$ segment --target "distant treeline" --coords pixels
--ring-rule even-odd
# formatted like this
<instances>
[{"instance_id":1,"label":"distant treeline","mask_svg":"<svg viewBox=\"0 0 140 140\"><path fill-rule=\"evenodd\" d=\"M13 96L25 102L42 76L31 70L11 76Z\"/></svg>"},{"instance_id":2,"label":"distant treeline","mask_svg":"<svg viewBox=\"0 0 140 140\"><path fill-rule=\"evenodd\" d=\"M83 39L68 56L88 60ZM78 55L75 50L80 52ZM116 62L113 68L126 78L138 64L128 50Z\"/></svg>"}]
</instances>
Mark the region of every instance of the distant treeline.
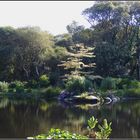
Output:
<instances>
[{"instance_id":1,"label":"distant treeline","mask_svg":"<svg viewBox=\"0 0 140 140\"><path fill-rule=\"evenodd\" d=\"M75 72L76 70L78 75L83 74L77 71L86 71L87 73L92 70L92 75L100 75L104 77L110 76L117 77L130 77L140 79L140 2L101 2L96 2L92 7L85 9L82 13L83 15L92 26L90 28L86 28L74 21L66 27L69 33L54 36L45 31L43 31L37 27L26 27L22 28L2 27L0 29L0 81L12 81L17 80L26 81L34 79L38 79L41 75L45 74L49 76L53 84L61 83L61 79L66 73L73 74L71 71ZM96 64L94 68L88 69L84 68L93 63ZM93 48L92 52L88 52L89 48ZM96 57L90 57L91 53ZM64 67L58 66L63 63ZM73 65L77 65L79 67L73 67Z\"/></svg>"}]
</instances>

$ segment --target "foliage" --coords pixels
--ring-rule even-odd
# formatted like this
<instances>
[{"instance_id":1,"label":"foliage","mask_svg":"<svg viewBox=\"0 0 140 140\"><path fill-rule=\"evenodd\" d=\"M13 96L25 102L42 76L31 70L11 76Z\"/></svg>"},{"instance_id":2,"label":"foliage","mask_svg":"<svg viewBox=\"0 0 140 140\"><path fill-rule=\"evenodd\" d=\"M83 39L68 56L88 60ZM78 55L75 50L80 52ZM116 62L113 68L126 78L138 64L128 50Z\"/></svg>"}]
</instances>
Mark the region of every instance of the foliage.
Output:
<instances>
[{"instance_id":1,"label":"foliage","mask_svg":"<svg viewBox=\"0 0 140 140\"><path fill-rule=\"evenodd\" d=\"M73 76L69 77L69 78L66 84L66 89L71 92L79 93L83 93L81 92L88 91L91 87L92 89L92 83L84 77L82 76Z\"/></svg>"},{"instance_id":2,"label":"foliage","mask_svg":"<svg viewBox=\"0 0 140 140\"><path fill-rule=\"evenodd\" d=\"M119 90L115 93L117 96L129 98L129 97L132 98L140 98L140 88L134 88L130 89L127 89Z\"/></svg>"},{"instance_id":3,"label":"foliage","mask_svg":"<svg viewBox=\"0 0 140 140\"><path fill-rule=\"evenodd\" d=\"M133 88L134 89L129 89L125 91L124 97L130 97L137 98L138 97L139 99L140 95L140 88L137 89Z\"/></svg>"},{"instance_id":4,"label":"foliage","mask_svg":"<svg viewBox=\"0 0 140 140\"><path fill-rule=\"evenodd\" d=\"M91 129L94 129L96 125L98 122L98 120L93 117L95 116L91 117L88 121L88 125L89 127L87 128Z\"/></svg>"},{"instance_id":5,"label":"foliage","mask_svg":"<svg viewBox=\"0 0 140 140\"><path fill-rule=\"evenodd\" d=\"M94 48L84 46L83 44L75 44L72 48L73 52L69 52L66 60L61 61L61 63L57 65L61 68L63 68L63 70L65 70L63 75L62 78L63 80L67 80L67 78L71 75L79 75L83 76L92 75L94 67L95 67L95 62L94 64L93 59L95 56L93 52Z\"/></svg>"},{"instance_id":6,"label":"foliage","mask_svg":"<svg viewBox=\"0 0 140 140\"><path fill-rule=\"evenodd\" d=\"M53 129L53 128L47 133L49 134L43 134L32 137L28 137L27 139L88 139L92 137L83 136L78 134L72 133L71 133L68 131L57 129ZM98 127L100 131L95 132L95 137L93 138L100 139L107 139L110 135L112 130L111 127L111 123L108 124L107 120L105 118L103 121L103 125L101 126L102 125L98 125ZM88 127L89 131L92 131L92 128L93 130L98 122L97 119L96 119L93 117L91 117L88 121Z\"/></svg>"},{"instance_id":7,"label":"foliage","mask_svg":"<svg viewBox=\"0 0 140 140\"><path fill-rule=\"evenodd\" d=\"M88 8L83 11L83 14L87 20L91 25L91 26L93 33L92 42L93 40L95 48L94 52L96 56L95 60L96 66L96 74L98 74L104 76L116 76L120 77L125 76L129 76L139 77L139 68L140 70L139 58L140 52L138 48L140 46L135 44L139 44L140 37L139 36L140 30L139 26L140 16L139 17L140 2L127 2L101 1L99 2L94 2L96 3L92 6Z\"/></svg>"},{"instance_id":8,"label":"foliage","mask_svg":"<svg viewBox=\"0 0 140 140\"><path fill-rule=\"evenodd\" d=\"M68 27L66 27L69 33L72 35L84 29L84 26L82 26L78 25L78 22L74 21L69 25L66 26Z\"/></svg>"},{"instance_id":9,"label":"foliage","mask_svg":"<svg viewBox=\"0 0 140 140\"><path fill-rule=\"evenodd\" d=\"M61 90L59 87L53 87L51 86L47 88L44 92L40 92L40 96L43 98L47 99L56 97L60 94Z\"/></svg>"},{"instance_id":10,"label":"foliage","mask_svg":"<svg viewBox=\"0 0 140 140\"><path fill-rule=\"evenodd\" d=\"M24 87L24 83L20 81L16 81L18 80L11 82L9 87L11 88Z\"/></svg>"},{"instance_id":11,"label":"foliage","mask_svg":"<svg viewBox=\"0 0 140 140\"><path fill-rule=\"evenodd\" d=\"M38 88L39 86L38 87L38 82L35 80L31 80L27 82L26 87L31 88Z\"/></svg>"},{"instance_id":12,"label":"foliage","mask_svg":"<svg viewBox=\"0 0 140 140\"><path fill-rule=\"evenodd\" d=\"M45 87L49 85L50 81L49 82L49 77L46 75L41 75L39 79L39 83L41 87Z\"/></svg>"},{"instance_id":13,"label":"foliage","mask_svg":"<svg viewBox=\"0 0 140 140\"><path fill-rule=\"evenodd\" d=\"M86 46L91 46L92 47L94 42L93 39L93 31L89 29L84 29L82 30L77 32L73 34L72 38L74 43L83 43L85 47Z\"/></svg>"},{"instance_id":14,"label":"foliage","mask_svg":"<svg viewBox=\"0 0 140 140\"><path fill-rule=\"evenodd\" d=\"M3 82L0 81L0 92L8 92L9 84L6 82L5 81Z\"/></svg>"},{"instance_id":15,"label":"foliage","mask_svg":"<svg viewBox=\"0 0 140 140\"><path fill-rule=\"evenodd\" d=\"M98 128L101 130L99 132L95 132L96 138L97 139L107 139L111 133L112 129L111 128L111 123L108 124L106 119L103 120L103 125L101 126L102 125L98 125Z\"/></svg>"},{"instance_id":16,"label":"foliage","mask_svg":"<svg viewBox=\"0 0 140 140\"><path fill-rule=\"evenodd\" d=\"M43 31L38 27L25 27L16 29L11 27L0 27L0 80L10 82L15 80L24 81L29 81L25 86L11 83L9 88L15 88L8 91L24 92L24 87L30 88L45 87L51 85L62 85L67 79L66 88L77 93L87 91L89 87L92 87L91 82L87 80L70 80L69 76L84 76L90 78L95 75L106 77L102 82L101 87L103 90L112 89L129 89L140 88L139 81L126 79L120 79L124 77L131 77L138 80L140 79L140 41L140 30L139 26L140 20L140 2L122 2L104 1L100 2L95 2L94 5L84 10L83 15L91 25L91 28L86 28L74 21L66 27L69 33L54 36L45 31ZM100 78L96 80L92 80L95 88L100 86ZM120 78L108 78L111 77L122 77Z\"/></svg>"},{"instance_id":17,"label":"foliage","mask_svg":"<svg viewBox=\"0 0 140 140\"><path fill-rule=\"evenodd\" d=\"M102 126L98 124L98 129L101 131L95 131L95 138L98 139L107 139L110 135L112 130L111 127L111 121L108 125L108 123L106 119L103 120L103 125ZM93 117L91 117L88 121L88 129L91 131L95 128L98 122L98 120Z\"/></svg>"},{"instance_id":18,"label":"foliage","mask_svg":"<svg viewBox=\"0 0 140 140\"><path fill-rule=\"evenodd\" d=\"M39 28L35 27L28 27L20 28L16 29L8 27L1 27L0 30L0 43L1 41L0 50L0 57L2 58L0 61L1 68L0 71L0 79L4 80L5 78L7 81L16 80L28 80L32 78L38 78L40 74L40 73L39 69L42 68L41 72L42 71L44 70L42 61L43 62L45 62L51 55L49 54L53 53L53 49L52 47L53 45L52 36L46 32L40 30Z\"/></svg>"},{"instance_id":19,"label":"foliage","mask_svg":"<svg viewBox=\"0 0 140 140\"><path fill-rule=\"evenodd\" d=\"M72 38L70 34L61 34L63 35L58 35L54 37L55 39L55 44L56 46L60 46L64 47L68 49L68 47L73 45L73 43Z\"/></svg>"},{"instance_id":20,"label":"foliage","mask_svg":"<svg viewBox=\"0 0 140 140\"><path fill-rule=\"evenodd\" d=\"M116 87L116 83L114 79L110 77L106 77L108 78L104 78L101 83L101 89L106 90L115 89Z\"/></svg>"},{"instance_id":21,"label":"foliage","mask_svg":"<svg viewBox=\"0 0 140 140\"><path fill-rule=\"evenodd\" d=\"M33 137L35 139L89 139L85 136L80 135L73 133L73 134L67 131L58 129L53 129L53 128L47 133L49 134L43 134ZM27 139L32 139L32 137L30 137Z\"/></svg>"},{"instance_id":22,"label":"foliage","mask_svg":"<svg viewBox=\"0 0 140 140\"><path fill-rule=\"evenodd\" d=\"M11 82L9 88L16 89L14 90L18 93L24 92L25 84L24 82L18 81L13 81L15 82Z\"/></svg>"},{"instance_id":23,"label":"foliage","mask_svg":"<svg viewBox=\"0 0 140 140\"><path fill-rule=\"evenodd\" d=\"M119 90L120 89L124 89L135 88L140 88L140 82L136 80L132 80L125 78L126 79L122 79L118 85Z\"/></svg>"}]
</instances>

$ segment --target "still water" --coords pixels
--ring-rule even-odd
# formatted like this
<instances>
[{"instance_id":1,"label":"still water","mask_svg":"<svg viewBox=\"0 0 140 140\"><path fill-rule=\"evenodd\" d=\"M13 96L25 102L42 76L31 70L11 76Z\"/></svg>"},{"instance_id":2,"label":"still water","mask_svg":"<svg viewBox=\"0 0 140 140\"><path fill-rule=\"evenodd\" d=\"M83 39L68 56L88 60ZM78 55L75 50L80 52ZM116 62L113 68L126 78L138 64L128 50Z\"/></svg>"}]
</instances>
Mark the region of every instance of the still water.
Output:
<instances>
[{"instance_id":1,"label":"still water","mask_svg":"<svg viewBox=\"0 0 140 140\"><path fill-rule=\"evenodd\" d=\"M95 116L101 123L104 118L108 118L108 121L112 121L112 128L113 130L111 136L113 138L140 138L140 101L125 101L117 103L110 105L95 106L87 105L79 105L75 106L63 104L56 101L50 102L41 102L35 103L31 102L29 103L17 101L10 101L7 99L2 99L0 102L0 138L24 138L47 132L51 128L60 128L64 130L68 130L72 132L83 134L86 132L87 123L87 119L92 116Z\"/></svg>"}]
</instances>

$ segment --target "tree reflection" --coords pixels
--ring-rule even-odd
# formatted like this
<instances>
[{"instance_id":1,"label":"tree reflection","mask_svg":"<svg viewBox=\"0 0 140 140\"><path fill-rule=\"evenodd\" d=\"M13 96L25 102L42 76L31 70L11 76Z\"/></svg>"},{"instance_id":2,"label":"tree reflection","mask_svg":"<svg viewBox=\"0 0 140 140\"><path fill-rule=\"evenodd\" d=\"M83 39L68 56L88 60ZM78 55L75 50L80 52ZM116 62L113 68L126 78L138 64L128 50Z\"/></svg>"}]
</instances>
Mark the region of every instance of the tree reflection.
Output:
<instances>
[{"instance_id":1,"label":"tree reflection","mask_svg":"<svg viewBox=\"0 0 140 140\"><path fill-rule=\"evenodd\" d=\"M112 121L112 132L111 137L126 138L135 138L140 137L140 132L139 134L140 126L140 101L134 101L120 102L115 104L109 105L96 106L84 105L72 106L66 107L55 101L51 102L40 101L38 102L31 101L9 100L5 98L0 100L0 125L1 123L0 132L0 137L8 137L12 138L20 137L24 138L30 136L36 135L41 133L45 133L52 128L58 128L81 134L86 134L87 121L91 116L95 116L100 122L105 118L109 121Z\"/></svg>"}]
</instances>

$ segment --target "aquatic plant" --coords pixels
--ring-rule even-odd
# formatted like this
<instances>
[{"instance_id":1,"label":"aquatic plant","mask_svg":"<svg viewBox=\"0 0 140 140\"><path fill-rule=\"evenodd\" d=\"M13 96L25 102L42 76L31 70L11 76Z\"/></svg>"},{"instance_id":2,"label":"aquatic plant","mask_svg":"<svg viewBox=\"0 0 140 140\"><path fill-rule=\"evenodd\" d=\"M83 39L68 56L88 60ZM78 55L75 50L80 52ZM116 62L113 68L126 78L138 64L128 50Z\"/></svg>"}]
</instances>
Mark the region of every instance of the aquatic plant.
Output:
<instances>
[{"instance_id":1,"label":"aquatic plant","mask_svg":"<svg viewBox=\"0 0 140 140\"><path fill-rule=\"evenodd\" d=\"M41 134L33 137L29 137L26 139L80 139L78 140L83 139L85 140L90 138L103 139L107 139L110 135L112 130L111 127L111 122L108 124L107 120L105 118L103 121L102 127L100 124L99 126L98 121L98 120L93 117L91 117L88 121L88 127L87 127L89 131L89 135L85 136L73 133L71 133L68 131L66 131L64 130L51 128L49 132L47 133L49 134ZM93 130L96 126L98 124L98 129L101 131L95 131ZM94 135L91 135L92 134Z\"/></svg>"},{"instance_id":2,"label":"aquatic plant","mask_svg":"<svg viewBox=\"0 0 140 140\"><path fill-rule=\"evenodd\" d=\"M43 134L32 137L28 137L27 139L86 139L84 140L88 139L88 137L73 133L71 133L68 131L57 129L53 129L53 128L47 133L49 134Z\"/></svg>"}]
</instances>

